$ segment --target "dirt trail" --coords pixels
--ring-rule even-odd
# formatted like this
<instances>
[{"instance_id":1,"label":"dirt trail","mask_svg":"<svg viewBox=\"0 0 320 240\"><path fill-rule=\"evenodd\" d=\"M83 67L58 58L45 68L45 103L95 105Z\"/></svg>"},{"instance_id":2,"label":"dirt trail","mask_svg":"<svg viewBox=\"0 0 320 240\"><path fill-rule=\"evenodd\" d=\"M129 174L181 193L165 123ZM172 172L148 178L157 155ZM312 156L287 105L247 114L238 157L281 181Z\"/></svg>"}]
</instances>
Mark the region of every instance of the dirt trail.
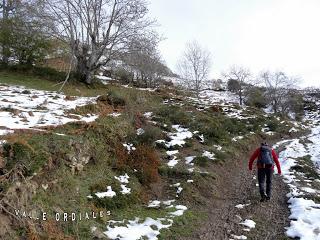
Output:
<instances>
[{"instance_id":1,"label":"dirt trail","mask_svg":"<svg viewBox=\"0 0 320 240\"><path fill-rule=\"evenodd\" d=\"M286 185L279 176L274 176L273 181L273 185L272 198L270 202L260 203L260 197L257 185L257 180L252 177L257 174L254 170L254 175L248 171L248 155L252 151L246 151L247 158L241 158L241 156L236 157L242 161L229 161L221 166L215 166L214 172L217 173L216 178L212 183L217 188L214 196L208 197L205 206L201 206L202 210L206 206L208 217L206 222L200 224L195 233L190 237L181 239L206 239L215 240L233 239L232 234L239 236L244 235L249 239L265 240L288 239L285 235L285 227L289 225L288 217L289 213L286 195L289 191ZM256 222L256 227L249 232L244 231L245 226L238 224L246 219L250 219ZM241 209L234 207L239 204L247 204L251 204Z\"/></svg>"}]
</instances>

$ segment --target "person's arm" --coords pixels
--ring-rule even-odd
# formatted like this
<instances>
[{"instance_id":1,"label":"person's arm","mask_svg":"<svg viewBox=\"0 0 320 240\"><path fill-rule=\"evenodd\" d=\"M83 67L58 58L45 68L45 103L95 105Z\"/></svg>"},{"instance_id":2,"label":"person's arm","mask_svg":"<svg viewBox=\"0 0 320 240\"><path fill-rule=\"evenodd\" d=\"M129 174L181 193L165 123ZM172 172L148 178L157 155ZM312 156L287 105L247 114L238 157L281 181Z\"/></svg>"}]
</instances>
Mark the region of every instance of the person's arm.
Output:
<instances>
[{"instance_id":1,"label":"person's arm","mask_svg":"<svg viewBox=\"0 0 320 240\"><path fill-rule=\"evenodd\" d=\"M250 158L249 163L249 170L251 171L252 170L252 166L255 159L257 158L260 153L260 148L257 148Z\"/></svg>"},{"instance_id":2,"label":"person's arm","mask_svg":"<svg viewBox=\"0 0 320 240\"><path fill-rule=\"evenodd\" d=\"M275 151L272 149L272 155L275 163L277 167L278 173L279 174L281 174L281 169L279 160L277 155Z\"/></svg>"}]
</instances>

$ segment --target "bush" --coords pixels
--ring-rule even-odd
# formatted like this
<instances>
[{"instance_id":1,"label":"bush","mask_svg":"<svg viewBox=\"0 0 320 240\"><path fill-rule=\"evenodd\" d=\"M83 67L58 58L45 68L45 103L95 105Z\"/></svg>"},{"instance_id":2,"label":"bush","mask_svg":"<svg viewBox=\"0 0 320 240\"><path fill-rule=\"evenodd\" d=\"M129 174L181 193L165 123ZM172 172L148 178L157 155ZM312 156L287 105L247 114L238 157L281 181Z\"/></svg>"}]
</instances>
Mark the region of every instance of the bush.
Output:
<instances>
[{"instance_id":1,"label":"bush","mask_svg":"<svg viewBox=\"0 0 320 240\"><path fill-rule=\"evenodd\" d=\"M137 191L133 191L129 194L122 194L119 182L118 182L113 179L108 183L110 184L106 184L107 181L101 181L98 183L90 187L91 196L93 197L93 201L96 206L104 208L108 210L112 210L124 208L128 207L138 202L139 202L139 195ZM105 192L106 190L106 186L108 185L112 186L112 190L117 194L114 197L110 198L99 198L94 194L97 192Z\"/></svg>"},{"instance_id":2,"label":"bush","mask_svg":"<svg viewBox=\"0 0 320 240\"><path fill-rule=\"evenodd\" d=\"M199 166L204 167L208 166L208 163L209 159L207 157L203 156L198 156L193 160L194 164L195 164Z\"/></svg>"},{"instance_id":3,"label":"bush","mask_svg":"<svg viewBox=\"0 0 320 240\"><path fill-rule=\"evenodd\" d=\"M155 126L149 125L148 125L144 128L144 132L141 136L140 134L138 137L135 132L135 136L137 136L137 139L138 144L145 145L155 143L155 141L163 138L164 136L164 135L161 129Z\"/></svg>"},{"instance_id":4,"label":"bush","mask_svg":"<svg viewBox=\"0 0 320 240\"><path fill-rule=\"evenodd\" d=\"M304 114L304 102L303 95L297 92L293 91L292 91L289 96L287 100L287 104L289 105L289 108L292 113L294 113L296 120L301 120L301 119Z\"/></svg>"},{"instance_id":5,"label":"bush","mask_svg":"<svg viewBox=\"0 0 320 240\"><path fill-rule=\"evenodd\" d=\"M157 182L159 178L159 174L158 170L160 163L159 157L153 147L146 145L138 145L134 151L132 151L128 154L123 146L119 145L116 150L116 154L117 158L116 167L120 170L125 170L129 168L133 170L136 170L136 174L140 182L145 185L149 185L150 183Z\"/></svg>"},{"instance_id":6,"label":"bush","mask_svg":"<svg viewBox=\"0 0 320 240\"><path fill-rule=\"evenodd\" d=\"M3 146L3 156L6 158L7 162L6 168L10 169L14 168L16 164L24 165L26 172L27 175L31 175L41 168L43 166L48 162L49 157L48 153L47 153L43 151L36 152L27 142L21 141L16 141L18 142L10 143L5 143Z\"/></svg>"},{"instance_id":7,"label":"bush","mask_svg":"<svg viewBox=\"0 0 320 240\"><path fill-rule=\"evenodd\" d=\"M229 139L228 134L226 130L225 130L223 126L223 122L227 119L216 116L214 118L213 116L207 117L208 116L198 117L197 121L192 123L192 129L196 130L203 134L206 142L211 143L221 143Z\"/></svg>"},{"instance_id":8,"label":"bush","mask_svg":"<svg viewBox=\"0 0 320 240\"><path fill-rule=\"evenodd\" d=\"M116 79L121 80L119 81L123 84L127 84L131 82L132 78L133 78L132 73L128 72L127 70L123 69L119 68L121 69L118 69L114 71L113 72L112 77Z\"/></svg>"},{"instance_id":9,"label":"bush","mask_svg":"<svg viewBox=\"0 0 320 240\"><path fill-rule=\"evenodd\" d=\"M275 119L268 119L266 123L266 127L267 127L271 130L269 131L277 132L277 129L278 131L280 124L279 126L279 122Z\"/></svg>"},{"instance_id":10,"label":"bush","mask_svg":"<svg viewBox=\"0 0 320 240\"><path fill-rule=\"evenodd\" d=\"M227 87L229 91L234 92L236 92L240 90L240 85L239 81L233 79L229 79L227 83Z\"/></svg>"},{"instance_id":11,"label":"bush","mask_svg":"<svg viewBox=\"0 0 320 240\"><path fill-rule=\"evenodd\" d=\"M114 91L109 91L107 95L107 100L108 104L112 105L115 109L116 108L120 106L124 106L126 105L126 101L124 97L119 94L118 92Z\"/></svg>"},{"instance_id":12,"label":"bush","mask_svg":"<svg viewBox=\"0 0 320 240\"><path fill-rule=\"evenodd\" d=\"M230 118L226 118L223 122L222 124L224 129L230 133L231 134L237 135L241 133L246 130L246 124L245 124L237 119Z\"/></svg>"},{"instance_id":13,"label":"bush","mask_svg":"<svg viewBox=\"0 0 320 240\"><path fill-rule=\"evenodd\" d=\"M186 180L193 176L193 173L189 172L187 169L183 168L184 169L175 168L171 168L166 165L164 165L159 168L159 174L162 176L173 178L182 178Z\"/></svg>"},{"instance_id":14,"label":"bush","mask_svg":"<svg viewBox=\"0 0 320 240\"><path fill-rule=\"evenodd\" d=\"M246 94L247 96L247 100L246 98L245 104L251 106L259 108L264 108L268 105L267 100L262 89L258 88L254 87L256 88L251 88L247 90Z\"/></svg>"},{"instance_id":15,"label":"bush","mask_svg":"<svg viewBox=\"0 0 320 240\"><path fill-rule=\"evenodd\" d=\"M175 125L175 124L186 125L190 123L190 116L183 110L180 107L176 106L161 106L156 113L157 116L161 118L159 120L162 122ZM156 120L157 122L157 119L155 119Z\"/></svg>"}]
</instances>

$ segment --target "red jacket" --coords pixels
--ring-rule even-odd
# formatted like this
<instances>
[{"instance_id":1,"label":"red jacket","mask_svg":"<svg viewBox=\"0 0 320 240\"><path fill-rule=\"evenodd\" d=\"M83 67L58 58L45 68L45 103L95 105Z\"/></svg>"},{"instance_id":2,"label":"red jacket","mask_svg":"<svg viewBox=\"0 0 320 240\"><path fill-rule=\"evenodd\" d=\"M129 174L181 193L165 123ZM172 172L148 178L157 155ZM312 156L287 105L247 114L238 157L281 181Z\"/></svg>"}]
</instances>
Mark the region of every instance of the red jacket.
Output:
<instances>
[{"instance_id":1,"label":"red jacket","mask_svg":"<svg viewBox=\"0 0 320 240\"><path fill-rule=\"evenodd\" d=\"M260 154L260 146L259 149L258 147L250 158L249 163L249 170L252 170L252 166L254 161ZM279 175L280 173L281 175L281 170L280 163L275 151L272 148L272 153L273 159L277 167ZM260 167L258 163L257 166L259 168L261 168L261 165Z\"/></svg>"}]
</instances>

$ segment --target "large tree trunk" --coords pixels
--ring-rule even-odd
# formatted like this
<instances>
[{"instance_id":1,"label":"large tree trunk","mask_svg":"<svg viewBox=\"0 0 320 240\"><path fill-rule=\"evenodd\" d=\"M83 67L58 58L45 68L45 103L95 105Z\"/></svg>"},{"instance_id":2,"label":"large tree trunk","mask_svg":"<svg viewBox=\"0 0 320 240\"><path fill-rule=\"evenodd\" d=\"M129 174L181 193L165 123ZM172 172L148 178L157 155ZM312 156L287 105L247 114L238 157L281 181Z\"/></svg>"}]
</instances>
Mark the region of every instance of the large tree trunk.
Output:
<instances>
[{"instance_id":1,"label":"large tree trunk","mask_svg":"<svg viewBox=\"0 0 320 240\"><path fill-rule=\"evenodd\" d=\"M8 37L10 33L10 31L8 28L9 10L8 3L4 0L2 2L2 24L1 29L3 37L2 48L2 63L7 64L8 64L10 55L10 49L8 46Z\"/></svg>"},{"instance_id":2,"label":"large tree trunk","mask_svg":"<svg viewBox=\"0 0 320 240\"><path fill-rule=\"evenodd\" d=\"M83 56L77 56L76 74L80 81L85 83L89 85L92 84L92 71L88 65L88 60Z\"/></svg>"}]
</instances>

